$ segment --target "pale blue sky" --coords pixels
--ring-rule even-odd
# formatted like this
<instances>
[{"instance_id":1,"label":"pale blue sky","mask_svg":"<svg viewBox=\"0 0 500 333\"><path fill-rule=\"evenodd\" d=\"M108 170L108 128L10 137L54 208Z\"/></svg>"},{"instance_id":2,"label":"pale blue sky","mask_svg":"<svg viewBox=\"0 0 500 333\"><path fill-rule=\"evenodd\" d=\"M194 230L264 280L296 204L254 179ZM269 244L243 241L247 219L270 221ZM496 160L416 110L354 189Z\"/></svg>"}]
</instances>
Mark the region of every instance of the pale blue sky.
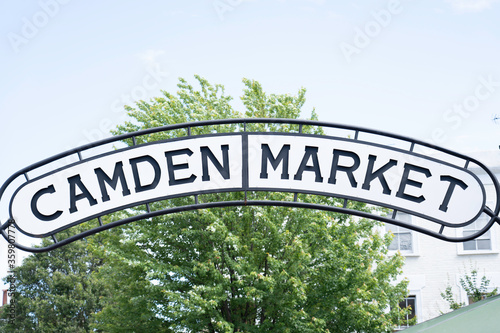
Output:
<instances>
[{"instance_id":1,"label":"pale blue sky","mask_svg":"<svg viewBox=\"0 0 500 333\"><path fill-rule=\"evenodd\" d=\"M500 126L491 121L492 116L500 113L500 2L495 0L418 0L385 1L268 0L118 1L92 2L62 0L19 1L7 0L0 4L0 133L1 145L0 184L19 169L67 149L109 135L108 129L123 120L122 105L132 97L145 98L159 95L160 89L175 91L178 76L192 80L194 74L199 74L213 83L222 83L235 98L235 107L242 108L237 97L241 95L243 77L259 80L268 93L295 93L301 86L308 89L304 118L314 106L321 120L362 126L405 135L440 145L463 153L498 149L500 142Z\"/></svg>"}]
</instances>

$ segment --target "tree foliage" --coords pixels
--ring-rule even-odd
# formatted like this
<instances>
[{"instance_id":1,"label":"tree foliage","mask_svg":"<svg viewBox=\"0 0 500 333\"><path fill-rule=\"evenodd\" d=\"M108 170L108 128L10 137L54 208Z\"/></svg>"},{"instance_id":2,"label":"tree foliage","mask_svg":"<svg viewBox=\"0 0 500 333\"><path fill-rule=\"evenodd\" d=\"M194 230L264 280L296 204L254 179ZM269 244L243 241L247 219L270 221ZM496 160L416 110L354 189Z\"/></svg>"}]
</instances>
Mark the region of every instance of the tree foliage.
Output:
<instances>
[{"instance_id":1,"label":"tree foliage","mask_svg":"<svg viewBox=\"0 0 500 333\"><path fill-rule=\"evenodd\" d=\"M115 258L105 272L114 283L107 305L97 316L97 328L118 332L121 326L115 315L125 318L137 317L137 307L117 301L116 295L125 292L124 302L129 298L140 303L143 313L155 313L165 331L186 332L391 332L396 317L401 314L397 304L405 295L406 282L396 284L390 283L402 269L402 256L386 256L390 237L383 237L374 231L375 222L327 212L278 207L241 207L212 209L158 217L125 226L122 230L126 236L112 247ZM163 125L190 121L241 117L282 118L298 118L305 101L305 90L301 88L296 96L276 94L267 95L257 81L244 80L245 88L242 98L246 111L242 114L233 110L222 86L210 84L198 76L199 90L181 79L177 96L164 91L162 97L127 108L132 120L118 127L115 135ZM243 193L222 193L199 196L200 202L243 199ZM289 193L248 193L249 198L283 200ZM338 203L335 198L302 195L299 200L333 205ZM288 125L252 125L247 130L294 130ZM151 206L153 210L177 205L193 199L171 199ZM142 142L186 134L177 131L139 138ZM211 133L212 127L193 128L193 134ZM305 127L304 132L320 133L321 129ZM216 131L230 131L235 128L220 125ZM349 203L359 209L369 209L360 203Z\"/></svg>"},{"instance_id":2,"label":"tree foliage","mask_svg":"<svg viewBox=\"0 0 500 333\"><path fill-rule=\"evenodd\" d=\"M105 262L104 257L92 252L87 241L79 241L49 252L34 254L25 258L22 264L13 270L16 281L16 288L13 296L15 300L15 318L8 320L8 313L2 314L3 319L0 323L0 332L37 332L41 333L64 332L89 332L93 314L101 310L101 297L107 294L103 282L96 278L95 273ZM76 231L64 231L61 236L68 237ZM44 240L40 246L46 246L50 244L48 240ZM100 237L96 237L92 241L99 241Z\"/></svg>"},{"instance_id":3,"label":"tree foliage","mask_svg":"<svg viewBox=\"0 0 500 333\"><path fill-rule=\"evenodd\" d=\"M397 304L406 296L406 281L393 282L402 269L403 259L401 255L388 256L386 251L392 237L376 232L377 222L329 212L282 207L226 207L222 208L186 212L157 217L125 225L47 253L32 255L16 271L19 283L16 325L4 331L65 332L319 332L391 332L404 311ZM235 111L222 85L212 85L197 75L197 88L180 78L178 93L163 92L163 96L126 107L131 120L118 127L114 134L121 134L164 125L203 120L246 117L299 119L305 100L305 89L300 89L296 95L280 94L266 94L258 82L245 79L242 100L246 112ZM244 192L199 195L198 201L203 202L244 199ZM187 135L181 129L138 137L135 144ZM276 125L248 124L247 131L297 131L294 125ZM264 192L247 193L249 199L290 200L293 194ZM192 128L192 135L234 131L236 125L220 125L215 128L207 126ZM150 204L152 210L193 203L194 198L177 198ZM342 204L336 198L299 194L299 201L332 205ZM349 209L370 210L365 204L349 201ZM321 128L304 126L303 133L322 134ZM119 214L132 214L131 209ZM317 119L313 109L311 119Z\"/></svg>"}]
</instances>

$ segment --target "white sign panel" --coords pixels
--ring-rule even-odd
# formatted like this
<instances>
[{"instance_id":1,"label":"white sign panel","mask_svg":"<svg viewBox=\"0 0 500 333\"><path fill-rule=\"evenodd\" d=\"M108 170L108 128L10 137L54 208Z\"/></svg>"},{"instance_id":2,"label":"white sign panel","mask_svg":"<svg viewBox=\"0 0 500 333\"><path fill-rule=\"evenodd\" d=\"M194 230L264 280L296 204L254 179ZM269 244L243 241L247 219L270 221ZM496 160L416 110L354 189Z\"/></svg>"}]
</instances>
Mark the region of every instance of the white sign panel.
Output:
<instances>
[{"instance_id":1,"label":"white sign panel","mask_svg":"<svg viewBox=\"0 0 500 333\"><path fill-rule=\"evenodd\" d=\"M393 208L398 208L419 215L454 225L470 222L479 216L485 204L484 188L477 177L469 171L433 159L386 147L351 140L283 135L249 135L250 151L259 152L261 163L259 168L254 167L249 170L249 188L315 193L347 198Z\"/></svg>"},{"instance_id":2,"label":"white sign panel","mask_svg":"<svg viewBox=\"0 0 500 333\"><path fill-rule=\"evenodd\" d=\"M196 138L143 145L89 160L61 170L27 183L18 190L11 201L11 214L20 230L33 236L41 236L75 223L113 211L143 203L193 193L242 189L242 138L239 134L233 136Z\"/></svg>"},{"instance_id":3,"label":"white sign panel","mask_svg":"<svg viewBox=\"0 0 500 333\"><path fill-rule=\"evenodd\" d=\"M232 134L185 138L137 146L89 159L29 181L19 188L11 200L11 216L22 231L31 236L42 237L76 224L119 210L162 199L211 192L256 190L298 192L340 197L405 211L444 225L456 226L469 223L477 218L485 208L485 191L479 179L470 171L428 157L389 147L348 139L291 134L236 133Z\"/></svg>"}]
</instances>

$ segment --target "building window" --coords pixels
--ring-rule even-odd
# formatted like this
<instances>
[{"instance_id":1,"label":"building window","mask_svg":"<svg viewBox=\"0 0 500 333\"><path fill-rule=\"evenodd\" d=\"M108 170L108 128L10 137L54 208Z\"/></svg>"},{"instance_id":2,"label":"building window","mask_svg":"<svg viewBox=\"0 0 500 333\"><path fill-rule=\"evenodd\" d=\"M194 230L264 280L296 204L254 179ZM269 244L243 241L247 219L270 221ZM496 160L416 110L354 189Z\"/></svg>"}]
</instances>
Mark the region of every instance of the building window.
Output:
<instances>
[{"instance_id":1,"label":"building window","mask_svg":"<svg viewBox=\"0 0 500 333\"><path fill-rule=\"evenodd\" d=\"M416 316L416 296L412 295L413 296L409 296L399 303L399 307L402 309L407 309L409 310L405 317L401 318L398 324L399 328L399 329L406 328L410 326L415 324L415 320L414 319Z\"/></svg>"},{"instance_id":2,"label":"building window","mask_svg":"<svg viewBox=\"0 0 500 333\"><path fill-rule=\"evenodd\" d=\"M489 230L478 238L463 243L463 251L471 251L492 250L491 231ZM479 218L479 219L468 225L463 228L463 236L466 237L474 234L484 228L487 222L487 218Z\"/></svg>"},{"instance_id":3,"label":"building window","mask_svg":"<svg viewBox=\"0 0 500 333\"><path fill-rule=\"evenodd\" d=\"M394 225L386 224L386 232L392 232L394 237L389 247L389 250L394 251L399 251L404 254L405 253L415 253L415 248L414 239L412 230L402 227ZM412 225L411 215L403 213L398 212L396 218L397 220L405 222Z\"/></svg>"}]
</instances>

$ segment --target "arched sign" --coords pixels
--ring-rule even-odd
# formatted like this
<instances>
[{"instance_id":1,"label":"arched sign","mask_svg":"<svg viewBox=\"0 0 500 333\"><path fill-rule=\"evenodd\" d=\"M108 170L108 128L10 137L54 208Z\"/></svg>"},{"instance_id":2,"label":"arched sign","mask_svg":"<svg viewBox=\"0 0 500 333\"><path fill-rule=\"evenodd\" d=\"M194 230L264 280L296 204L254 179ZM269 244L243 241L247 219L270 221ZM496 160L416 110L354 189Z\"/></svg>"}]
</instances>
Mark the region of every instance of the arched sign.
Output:
<instances>
[{"instance_id":1,"label":"arched sign","mask_svg":"<svg viewBox=\"0 0 500 333\"><path fill-rule=\"evenodd\" d=\"M353 127L319 122L279 119L239 119L200 122L166 126L110 138L63 153L24 169L13 175L0 189L0 202L8 201L10 220L5 222L0 229L7 240L5 229L11 222L18 230L31 237L53 237L55 243L47 248L31 248L18 244L14 245L28 251L46 251L94 233L122 224L155 216L181 211L223 206L252 205L274 205L329 210L378 220L407 227L444 240L461 241L477 237L486 231L497 220L499 185L492 173L478 161L447 150L401 136ZM243 192L264 191L301 193L340 198L345 201L342 207L311 204L298 201L296 195L293 201L256 201L248 200L199 203L196 197L201 194L221 192ZM195 195L195 204L154 211L149 210L149 204L161 200ZM103 225L101 216L140 205L147 205L148 212ZM100 226L59 242L55 236L58 232L93 219L99 219ZM469 225L482 216L488 217L486 228L467 238L444 232ZM347 209L347 202L351 200L391 209L395 213L391 216ZM347 136L303 133L302 126L351 131L351 139ZM30 178L29 173L76 154L79 160ZM424 225L410 225L396 219L398 210L419 217L425 221ZM191 129L214 125L230 125L231 130L193 135ZM129 146L83 157L85 152L128 140ZM185 129L184 135L163 136L159 139L137 144L136 139L146 135L168 133ZM482 170L494 188L493 198L487 198L484 182L472 170ZM24 177L24 182L13 190L11 198L3 198L5 191L15 180ZM295 131L269 130L273 126L297 126ZM436 153L431 155L416 152L417 147L431 149ZM260 125L259 130L248 130L247 124ZM383 143L387 138L399 142L399 147L393 143ZM485 206L494 199L495 208ZM362 134L371 135L369 140L361 138Z\"/></svg>"}]
</instances>

